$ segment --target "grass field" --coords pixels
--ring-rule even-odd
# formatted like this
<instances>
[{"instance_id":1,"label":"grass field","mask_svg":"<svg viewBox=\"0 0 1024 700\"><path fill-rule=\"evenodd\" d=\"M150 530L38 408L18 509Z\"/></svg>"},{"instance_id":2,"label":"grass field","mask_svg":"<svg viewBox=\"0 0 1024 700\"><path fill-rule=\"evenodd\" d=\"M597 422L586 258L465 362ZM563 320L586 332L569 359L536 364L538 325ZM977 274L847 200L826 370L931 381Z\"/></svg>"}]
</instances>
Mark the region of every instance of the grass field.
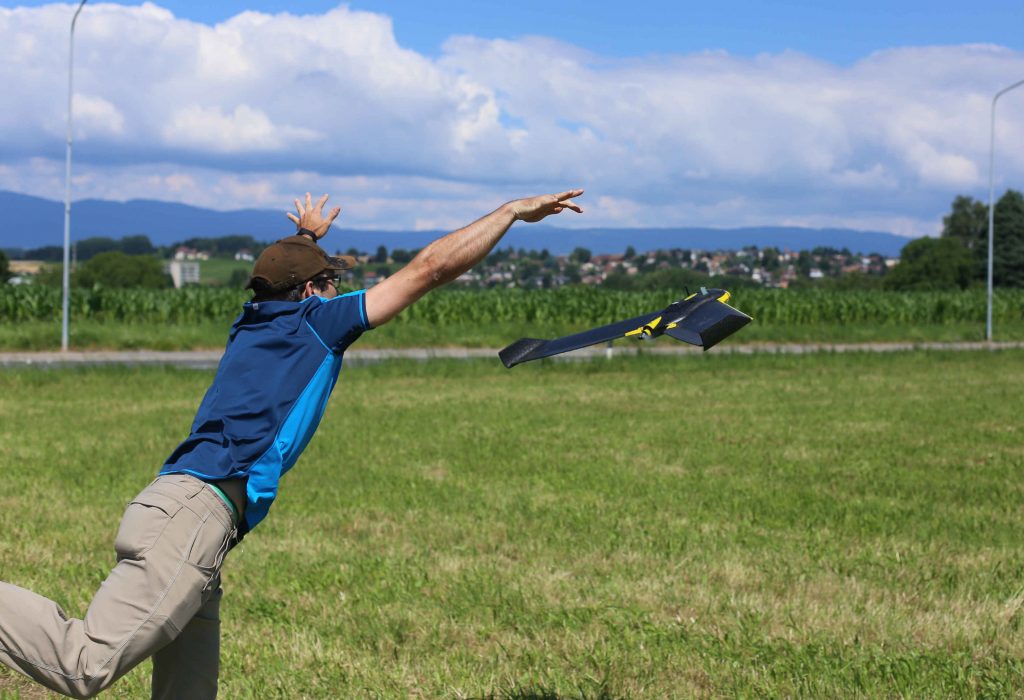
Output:
<instances>
[{"instance_id":1,"label":"grass field","mask_svg":"<svg viewBox=\"0 0 1024 700\"><path fill-rule=\"evenodd\" d=\"M200 273L200 284L226 286L230 284L233 273L240 270L246 274L251 273L253 262L237 261L232 258L212 258L208 260L199 261Z\"/></svg>"},{"instance_id":2,"label":"grass field","mask_svg":"<svg viewBox=\"0 0 1024 700\"><path fill-rule=\"evenodd\" d=\"M871 355L638 357L583 363L537 363L506 371L495 362L394 362L346 368L318 435L291 474L268 520L230 554L224 574L222 692L224 698L530 698L823 697L992 698L1024 695L1024 550L1021 546L1024 454L1024 351ZM80 615L112 563L112 544L121 510L183 436L212 374L168 368L0 372L0 576L59 600L69 614ZM148 663L115 685L109 697L147 698ZM46 697L7 671L0 671L0 697Z\"/></svg>"}]
</instances>

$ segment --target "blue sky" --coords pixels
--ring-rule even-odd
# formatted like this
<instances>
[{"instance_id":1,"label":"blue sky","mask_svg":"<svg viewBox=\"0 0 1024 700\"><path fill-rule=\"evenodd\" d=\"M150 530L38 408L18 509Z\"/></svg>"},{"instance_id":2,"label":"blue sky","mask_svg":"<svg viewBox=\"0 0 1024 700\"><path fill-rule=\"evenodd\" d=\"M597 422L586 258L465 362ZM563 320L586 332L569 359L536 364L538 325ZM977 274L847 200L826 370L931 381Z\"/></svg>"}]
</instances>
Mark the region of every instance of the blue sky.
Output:
<instances>
[{"instance_id":1,"label":"blue sky","mask_svg":"<svg viewBox=\"0 0 1024 700\"><path fill-rule=\"evenodd\" d=\"M165 199L221 209L286 206L297 191L331 191L344 207L348 225L371 228L452 228L513 197L580 186L587 188L587 215L565 223L583 226L838 226L917 235L935 234L955 195L987 196L989 105L995 91L1024 77L1024 14L1018 2L702 3L654 2L606 3L354 2L246 0L147 3L88 3L76 33L75 198ZM75 5L0 0L0 76L7 103L0 113L0 188L60 199L63 171L67 27ZM998 117L997 187L1024 188L1024 88L1003 98Z\"/></svg>"},{"instance_id":2,"label":"blue sky","mask_svg":"<svg viewBox=\"0 0 1024 700\"><path fill-rule=\"evenodd\" d=\"M351 8L386 14L393 18L397 40L404 46L435 57L450 35L468 34L486 38L514 38L535 34L552 36L601 54L621 57L720 49L744 56L792 49L829 61L846 65L876 50L899 46L976 43L994 43L1009 47L1024 48L1024 5L1012 0L983 0L971 2L948 0L866 0L861 2L732 0L708 3L650 0L619 2L518 0L506 4L473 0L442 0L438 2L405 2L366 0L347 3ZM268 13L319 14L339 4L330 0L219 0L213 1L169 0L158 3L179 17L209 24L220 22L248 9ZM0 0L0 7L35 6L49 4L42 0Z\"/></svg>"}]
</instances>

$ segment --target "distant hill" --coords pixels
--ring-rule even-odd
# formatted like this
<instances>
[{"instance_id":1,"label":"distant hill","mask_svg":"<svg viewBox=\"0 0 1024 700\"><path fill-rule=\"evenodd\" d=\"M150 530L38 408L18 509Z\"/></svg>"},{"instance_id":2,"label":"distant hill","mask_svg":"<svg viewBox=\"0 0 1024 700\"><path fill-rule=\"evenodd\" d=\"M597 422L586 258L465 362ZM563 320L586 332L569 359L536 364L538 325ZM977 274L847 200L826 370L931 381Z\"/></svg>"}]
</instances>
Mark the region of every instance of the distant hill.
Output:
<instances>
[{"instance_id":1,"label":"distant hill","mask_svg":"<svg viewBox=\"0 0 1024 700\"><path fill-rule=\"evenodd\" d=\"M896 257L909 239L889 233L843 229L817 229L769 226L726 229L700 228L593 228L581 229L518 225L502 240L501 247L547 249L554 254L565 254L580 246L596 253L620 253L631 244L638 252L662 248L737 249L750 245L795 250L811 249L820 246ZM148 200L133 200L124 203L100 200L83 200L72 203L72 239L102 236L115 238L145 233L155 245L166 245L192 237L212 237L231 234L248 234L259 240L272 241L292 231L282 211L250 209L222 212L182 204ZM0 192L0 249L26 249L63 244L63 203L7 191ZM382 244L389 248L420 248L445 231L378 231L335 228L328 240L331 248L373 251Z\"/></svg>"}]
</instances>

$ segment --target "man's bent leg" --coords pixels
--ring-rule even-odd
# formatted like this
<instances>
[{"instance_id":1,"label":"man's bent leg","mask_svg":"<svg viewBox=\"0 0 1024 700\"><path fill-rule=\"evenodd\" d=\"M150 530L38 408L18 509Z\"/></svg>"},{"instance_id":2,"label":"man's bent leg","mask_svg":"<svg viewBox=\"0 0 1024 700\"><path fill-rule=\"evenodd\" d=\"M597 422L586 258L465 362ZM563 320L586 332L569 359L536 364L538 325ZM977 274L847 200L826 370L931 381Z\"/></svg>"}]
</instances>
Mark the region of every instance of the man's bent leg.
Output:
<instances>
[{"instance_id":1,"label":"man's bent leg","mask_svg":"<svg viewBox=\"0 0 1024 700\"><path fill-rule=\"evenodd\" d=\"M152 700L177 700L183 698L194 700L212 700L216 697L218 688L220 631L219 604L223 594L219 579L213 583L214 592L177 638L153 655Z\"/></svg>"},{"instance_id":2,"label":"man's bent leg","mask_svg":"<svg viewBox=\"0 0 1024 700\"><path fill-rule=\"evenodd\" d=\"M127 507L115 545L119 561L97 593L83 620L68 619L54 602L18 587L0 583L0 661L54 690L75 697L91 697L175 638L214 592L212 584L235 528L217 497L198 480L183 476L167 476L157 479Z\"/></svg>"}]
</instances>

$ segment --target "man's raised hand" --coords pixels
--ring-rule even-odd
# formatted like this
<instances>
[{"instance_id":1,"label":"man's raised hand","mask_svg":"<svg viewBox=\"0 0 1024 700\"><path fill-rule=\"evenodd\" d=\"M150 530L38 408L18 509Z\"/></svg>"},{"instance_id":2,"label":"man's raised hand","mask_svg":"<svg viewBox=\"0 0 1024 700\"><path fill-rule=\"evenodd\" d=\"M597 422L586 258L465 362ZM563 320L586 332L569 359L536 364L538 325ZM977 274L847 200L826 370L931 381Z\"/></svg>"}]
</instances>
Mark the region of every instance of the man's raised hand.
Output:
<instances>
[{"instance_id":1,"label":"man's raised hand","mask_svg":"<svg viewBox=\"0 0 1024 700\"><path fill-rule=\"evenodd\" d=\"M583 211L573 200L583 194L583 189L575 189L552 195L544 195L515 201L510 203L516 219L530 223L538 222L550 215L560 213L567 208L579 214Z\"/></svg>"},{"instance_id":2,"label":"man's raised hand","mask_svg":"<svg viewBox=\"0 0 1024 700\"><path fill-rule=\"evenodd\" d=\"M312 205L311 196L307 191L304 206L300 199L295 199L295 204L298 216L289 212L285 215L296 224L297 229L305 229L314 233L318 240L326 235L331 225L340 213L341 207L334 207L325 218L322 214L322 210L328 199L328 195L324 194L318 201L315 206Z\"/></svg>"}]
</instances>

